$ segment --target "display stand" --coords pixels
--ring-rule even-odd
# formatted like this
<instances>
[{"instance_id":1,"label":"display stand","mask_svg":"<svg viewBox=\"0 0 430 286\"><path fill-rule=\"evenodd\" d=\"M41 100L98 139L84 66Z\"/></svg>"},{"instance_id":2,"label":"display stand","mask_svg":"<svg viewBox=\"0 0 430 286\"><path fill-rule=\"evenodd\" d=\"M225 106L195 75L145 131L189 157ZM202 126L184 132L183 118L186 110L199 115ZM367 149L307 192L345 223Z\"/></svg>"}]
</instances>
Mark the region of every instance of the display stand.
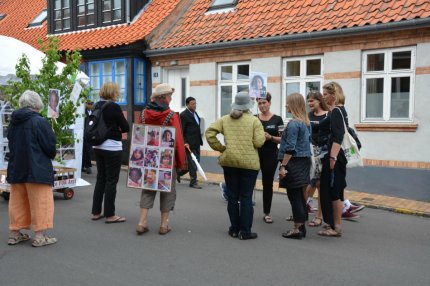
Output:
<instances>
[{"instance_id":1,"label":"display stand","mask_svg":"<svg viewBox=\"0 0 430 286\"><path fill-rule=\"evenodd\" d=\"M72 199L74 195L74 187L86 186L91 184L81 178L81 167L83 144L83 136L84 118L78 117L74 125L70 126L69 130L73 133L75 143L70 145L60 147L57 151L56 160L53 160L54 170L54 182L53 191L61 193L66 200ZM13 111L7 103L1 102L0 105L0 186L0 194L7 200L9 199L10 185L6 182L7 170L7 155L9 150L8 148L7 129L10 122L12 111ZM84 106L80 105L77 111L80 115L84 113Z\"/></svg>"}]
</instances>

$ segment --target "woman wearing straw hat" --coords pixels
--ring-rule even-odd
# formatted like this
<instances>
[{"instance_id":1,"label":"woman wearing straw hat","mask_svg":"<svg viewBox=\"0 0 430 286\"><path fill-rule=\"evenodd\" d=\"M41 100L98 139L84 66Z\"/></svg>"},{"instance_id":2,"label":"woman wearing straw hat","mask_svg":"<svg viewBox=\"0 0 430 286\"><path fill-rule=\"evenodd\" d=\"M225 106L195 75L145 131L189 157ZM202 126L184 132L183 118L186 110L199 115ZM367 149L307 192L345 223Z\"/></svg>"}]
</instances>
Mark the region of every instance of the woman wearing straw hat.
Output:
<instances>
[{"instance_id":1,"label":"woman wearing straw hat","mask_svg":"<svg viewBox=\"0 0 430 286\"><path fill-rule=\"evenodd\" d=\"M155 125L164 125L176 127L175 138L176 142L175 151L175 157L174 168L181 169L185 167L185 152L180 121L178 114L173 112L169 107L174 89L167 84L163 83L156 86L155 91L151 96L151 101L142 112L142 122L140 123ZM170 192L160 192L160 203L161 221L159 231L159 235L164 235L171 231L171 229L168 225L169 212L174 208L176 197L175 183L176 172L174 169L172 176L172 183ZM136 230L137 234L140 235L145 233L149 230L147 220L148 212L153 206L156 194L156 192L148 189L143 189L142 191L140 205L140 218Z\"/></svg>"},{"instance_id":2,"label":"woman wearing straw hat","mask_svg":"<svg viewBox=\"0 0 430 286\"><path fill-rule=\"evenodd\" d=\"M228 206L227 208L231 224L228 233L231 237L238 237L242 240L253 239L257 238L257 234L251 231L253 216L252 194L260 167L258 153L257 149L261 147L265 141L264 129L259 119L252 115L250 111L254 103L249 96L248 92L243 91L238 93L235 97L231 112L210 125L205 134L208 143L212 149L221 152L219 159L219 163L223 168L225 181L227 186ZM225 146L216 138L219 133L224 135Z\"/></svg>"}]
</instances>

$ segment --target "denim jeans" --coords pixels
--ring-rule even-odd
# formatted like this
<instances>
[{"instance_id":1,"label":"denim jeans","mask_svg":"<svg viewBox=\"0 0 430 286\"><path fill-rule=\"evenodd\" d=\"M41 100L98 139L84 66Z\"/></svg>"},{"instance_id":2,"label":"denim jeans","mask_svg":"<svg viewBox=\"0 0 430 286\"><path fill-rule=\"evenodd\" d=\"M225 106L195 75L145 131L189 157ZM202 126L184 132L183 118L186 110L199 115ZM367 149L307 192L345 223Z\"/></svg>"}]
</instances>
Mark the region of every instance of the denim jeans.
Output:
<instances>
[{"instance_id":1,"label":"denim jeans","mask_svg":"<svg viewBox=\"0 0 430 286\"><path fill-rule=\"evenodd\" d=\"M116 187L119 179L120 169L121 167L122 151L110 151L98 149L94 149L97 166L97 179L93 195L92 214L97 215L102 213L102 204L104 200L104 217L110 217L115 215L115 211Z\"/></svg>"},{"instance_id":2,"label":"denim jeans","mask_svg":"<svg viewBox=\"0 0 430 286\"><path fill-rule=\"evenodd\" d=\"M254 211L252 203L252 196L258 173L258 171L246 169L229 167L223 167L224 171L224 176L227 188L226 188L228 199L227 209L231 223L230 230L236 232L241 231L245 236L251 232Z\"/></svg>"}]
</instances>

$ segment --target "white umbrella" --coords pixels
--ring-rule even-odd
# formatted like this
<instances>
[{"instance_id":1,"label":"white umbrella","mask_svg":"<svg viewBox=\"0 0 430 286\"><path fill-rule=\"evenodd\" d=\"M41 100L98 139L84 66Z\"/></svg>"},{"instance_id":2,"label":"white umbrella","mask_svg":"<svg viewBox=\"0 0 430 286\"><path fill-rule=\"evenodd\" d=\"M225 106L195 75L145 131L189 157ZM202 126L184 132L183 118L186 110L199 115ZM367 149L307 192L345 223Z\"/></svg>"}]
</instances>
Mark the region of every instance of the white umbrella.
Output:
<instances>
[{"instance_id":1,"label":"white umbrella","mask_svg":"<svg viewBox=\"0 0 430 286\"><path fill-rule=\"evenodd\" d=\"M206 176L204 171L198 161L196 157L191 151L188 147L187 148L191 155L191 157L196 166L199 173L204 179L206 181L208 180Z\"/></svg>"},{"instance_id":2,"label":"white umbrella","mask_svg":"<svg viewBox=\"0 0 430 286\"><path fill-rule=\"evenodd\" d=\"M16 79L15 71L15 67L19 60L22 56L24 54L28 57L29 61L30 69L30 74L34 75L38 74L43 65L42 60L45 56L43 52L37 49L26 43L11 37L0 35L0 55L2 55L2 59L0 62L0 85L5 85L9 79ZM89 80L88 76L82 72L78 72L77 79L81 80L84 84L88 84ZM57 62L58 73L62 73L61 72L65 66L62 62Z\"/></svg>"}]
</instances>

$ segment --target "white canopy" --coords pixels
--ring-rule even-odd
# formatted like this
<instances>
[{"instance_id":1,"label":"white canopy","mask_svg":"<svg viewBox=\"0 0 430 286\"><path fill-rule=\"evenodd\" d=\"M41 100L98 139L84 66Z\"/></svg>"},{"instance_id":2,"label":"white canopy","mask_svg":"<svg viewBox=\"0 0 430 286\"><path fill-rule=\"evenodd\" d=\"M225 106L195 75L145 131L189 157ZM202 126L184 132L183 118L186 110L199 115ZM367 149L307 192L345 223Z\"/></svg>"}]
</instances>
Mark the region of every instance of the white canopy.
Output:
<instances>
[{"instance_id":1,"label":"white canopy","mask_svg":"<svg viewBox=\"0 0 430 286\"><path fill-rule=\"evenodd\" d=\"M0 55L2 55L2 59L0 62L0 85L5 85L9 79L15 79L15 67L19 60L22 56L24 54L28 57L30 66L30 71L31 75L35 75L39 73L39 72L42 67L42 60L45 56L45 54L39 50L26 43L11 37L0 35ZM89 81L88 77L84 72L79 72L77 79L81 80L86 85ZM58 61L57 65L59 74L62 71L65 66L66 65Z\"/></svg>"}]
</instances>

